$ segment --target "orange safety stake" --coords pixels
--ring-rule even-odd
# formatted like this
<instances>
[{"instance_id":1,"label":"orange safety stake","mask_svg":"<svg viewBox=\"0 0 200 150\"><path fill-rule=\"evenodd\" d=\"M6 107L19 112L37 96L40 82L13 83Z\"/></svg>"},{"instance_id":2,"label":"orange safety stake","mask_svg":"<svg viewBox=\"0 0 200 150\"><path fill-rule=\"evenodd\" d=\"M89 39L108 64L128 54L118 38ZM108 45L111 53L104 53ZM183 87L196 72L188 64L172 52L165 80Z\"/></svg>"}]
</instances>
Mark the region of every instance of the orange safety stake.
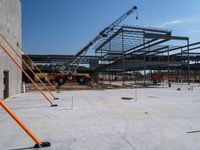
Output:
<instances>
[{"instance_id":1,"label":"orange safety stake","mask_svg":"<svg viewBox=\"0 0 200 150\"><path fill-rule=\"evenodd\" d=\"M23 130L33 139L33 142L34 140L36 144L35 145L33 148L51 147L49 146L51 146L51 143L47 142L42 142L32 133L28 127L26 127L26 125L12 112L6 105L3 101L3 100L0 99L0 104L7 113L19 124L17 125L20 125Z\"/></svg>"},{"instance_id":2,"label":"orange safety stake","mask_svg":"<svg viewBox=\"0 0 200 150\"><path fill-rule=\"evenodd\" d=\"M56 88L49 80L44 74L37 66L33 61L25 52L19 45L18 47L21 51L26 57L34 66L37 70L45 79L56 92L56 93L60 93L61 92L57 89Z\"/></svg>"},{"instance_id":3,"label":"orange safety stake","mask_svg":"<svg viewBox=\"0 0 200 150\"><path fill-rule=\"evenodd\" d=\"M41 80L35 73L32 69L23 59L18 53L15 48L11 45L5 37L0 33L0 35L6 43L7 45L8 43L8 45L13 51L17 56L23 63L35 76L43 86L50 94L50 96L51 94L54 99L55 100L59 98L56 98L53 94L49 89Z\"/></svg>"},{"instance_id":4,"label":"orange safety stake","mask_svg":"<svg viewBox=\"0 0 200 150\"><path fill-rule=\"evenodd\" d=\"M0 46L2 49L9 57L17 66L27 77L34 85L36 88L45 98L51 105L51 107L55 107L59 105L56 104L53 104L51 101L45 94L38 86L26 72L21 66L21 65L17 63L17 62L6 49L1 43Z\"/></svg>"}]
</instances>

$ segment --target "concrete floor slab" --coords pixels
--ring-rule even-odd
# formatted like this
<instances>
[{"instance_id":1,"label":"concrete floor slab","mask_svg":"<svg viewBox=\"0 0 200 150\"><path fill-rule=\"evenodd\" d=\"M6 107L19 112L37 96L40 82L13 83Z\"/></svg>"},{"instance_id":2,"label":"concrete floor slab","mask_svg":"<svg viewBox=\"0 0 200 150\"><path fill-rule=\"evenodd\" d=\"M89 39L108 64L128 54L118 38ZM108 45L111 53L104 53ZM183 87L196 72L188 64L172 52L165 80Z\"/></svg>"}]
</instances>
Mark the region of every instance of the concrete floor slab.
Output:
<instances>
[{"instance_id":1,"label":"concrete floor slab","mask_svg":"<svg viewBox=\"0 0 200 150\"><path fill-rule=\"evenodd\" d=\"M161 150L199 150L200 144L200 132L188 133L187 132L200 130L200 89L199 85L195 85L192 92L187 85L173 85L172 88L159 88L137 89L127 89L96 91L78 91L62 92L57 96L61 99L54 101L60 106L56 107L49 107L47 102L44 101L40 94L36 92L23 94L7 99L6 103L25 123L41 141L47 141L51 142L52 146L45 149L56 150L91 150ZM35 144L23 131L6 113L1 107L0 110L0 149L12 149L29 147ZM121 97L132 97L135 99L128 101L122 100ZM176 90L180 87L180 91ZM72 96L73 98L73 106L72 103Z\"/></svg>"}]
</instances>

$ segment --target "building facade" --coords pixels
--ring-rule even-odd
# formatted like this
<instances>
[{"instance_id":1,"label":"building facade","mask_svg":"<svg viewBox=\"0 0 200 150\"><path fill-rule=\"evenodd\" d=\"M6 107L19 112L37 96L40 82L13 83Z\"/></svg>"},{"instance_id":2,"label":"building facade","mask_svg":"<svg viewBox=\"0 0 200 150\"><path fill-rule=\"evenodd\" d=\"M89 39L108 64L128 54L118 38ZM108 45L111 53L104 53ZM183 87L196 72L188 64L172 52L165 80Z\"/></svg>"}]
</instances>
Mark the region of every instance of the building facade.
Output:
<instances>
[{"instance_id":1,"label":"building facade","mask_svg":"<svg viewBox=\"0 0 200 150\"><path fill-rule=\"evenodd\" d=\"M21 1L19 0L0 0L0 31L8 40L17 51L21 54L19 49L17 47L22 45L22 29L21 8ZM5 99L16 94L20 93L21 89L21 83L22 75L21 71L17 67L1 48L0 49L0 98ZM6 45L5 40L4 42L1 36L0 38L0 43L10 52L17 62L21 64L20 60L16 57L10 48Z\"/></svg>"}]
</instances>

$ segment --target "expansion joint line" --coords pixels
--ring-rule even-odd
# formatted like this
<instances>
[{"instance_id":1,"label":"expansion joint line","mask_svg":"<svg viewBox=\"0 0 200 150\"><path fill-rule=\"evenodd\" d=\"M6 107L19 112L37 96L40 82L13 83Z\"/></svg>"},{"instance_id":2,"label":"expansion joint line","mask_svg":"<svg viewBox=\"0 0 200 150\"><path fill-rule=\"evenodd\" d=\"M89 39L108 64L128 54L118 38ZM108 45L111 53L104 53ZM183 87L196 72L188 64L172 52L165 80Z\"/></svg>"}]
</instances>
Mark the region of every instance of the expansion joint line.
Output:
<instances>
[{"instance_id":1,"label":"expansion joint line","mask_svg":"<svg viewBox=\"0 0 200 150\"><path fill-rule=\"evenodd\" d=\"M131 142L118 131L105 117L100 114L100 112L98 112L98 111L95 107L93 108L94 110L102 119L103 120L118 134L121 138L122 139L134 150L136 150L136 149Z\"/></svg>"}]
</instances>

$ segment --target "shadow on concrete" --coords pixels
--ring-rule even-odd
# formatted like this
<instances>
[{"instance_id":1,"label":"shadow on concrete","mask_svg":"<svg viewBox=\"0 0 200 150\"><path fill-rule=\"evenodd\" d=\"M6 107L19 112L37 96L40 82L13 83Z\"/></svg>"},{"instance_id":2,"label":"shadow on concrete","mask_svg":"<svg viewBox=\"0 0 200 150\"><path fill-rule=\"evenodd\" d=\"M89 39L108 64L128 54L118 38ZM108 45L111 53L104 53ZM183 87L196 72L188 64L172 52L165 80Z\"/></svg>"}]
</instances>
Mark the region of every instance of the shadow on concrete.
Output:
<instances>
[{"instance_id":1,"label":"shadow on concrete","mask_svg":"<svg viewBox=\"0 0 200 150\"><path fill-rule=\"evenodd\" d=\"M30 149L34 149L34 147L28 147L27 148L23 148L11 149L8 150L23 150Z\"/></svg>"},{"instance_id":2,"label":"shadow on concrete","mask_svg":"<svg viewBox=\"0 0 200 150\"><path fill-rule=\"evenodd\" d=\"M15 107L9 108L13 110L27 109L32 109L43 108L47 108L51 106L34 106L32 107Z\"/></svg>"},{"instance_id":3,"label":"shadow on concrete","mask_svg":"<svg viewBox=\"0 0 200 150\"><path fill-rule=\"evenodd\" d=\"M200 130L195 130L197 131L190 131L186 133L199 133L200 131Z\"/></svg>"}]
</instances>

